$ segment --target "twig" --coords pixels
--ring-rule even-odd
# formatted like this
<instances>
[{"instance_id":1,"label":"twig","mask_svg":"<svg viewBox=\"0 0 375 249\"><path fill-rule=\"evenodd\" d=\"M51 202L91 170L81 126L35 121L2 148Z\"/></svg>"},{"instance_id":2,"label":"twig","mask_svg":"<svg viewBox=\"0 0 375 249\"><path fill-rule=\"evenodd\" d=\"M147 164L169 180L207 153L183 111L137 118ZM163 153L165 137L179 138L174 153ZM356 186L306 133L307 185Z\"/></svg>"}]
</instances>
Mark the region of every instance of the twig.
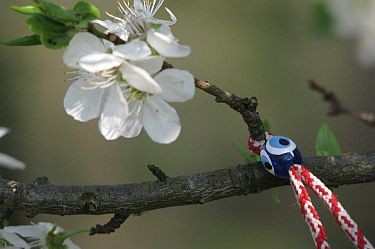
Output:
<instances>
[{"instance_id":1,"label":"twig","mask_svg":"<svg viewBox=\"0 0 375 249\"><path fill-rule=\"evenodd\" d=\"M129 213L123 210L116 212L114 216L111 218L109 222L103 225L98 224L90 229L90 235L101 234L109 234L115 232L116 229L120 228L120 227L126 220L129 216Z\"/></svg>"},{"instance_id":2,"label":"twig","mask_svg":"<svg viewBox=\"0 0 375 249\"><path fill-rule=\"evenodd\" d=\"M374 113L364 112L354 112L349 109L348 108L343 106L338 98L334 92L326 90L326 88L325 88L316 81L314 80L309 80L309 85L312 90L315 91L319 93L323 96L323 100L331 104L328 113L328 115L332 116L336 116L341 114L345 114L356 118L368 125L373 126L375 126L375 117Z\"/></svg>"},{"instance_id":3,"label":"twig","mask_svg":"<svg viewBox=\"0 0 375 249\"><path fill-rule=\"evenodd\" d=\"M149 170L150 171L151 171L154 176L160 181L162 182L166 182L169 177L159 168L154 165L149 165L147 166Z\"/></svg>"},{"instance_id":4,"label":"twig","mask_svg":"<svg viewBox=\"0 0 375 249\"><path fill-rule=\"evenodd\" d=\"M166 182L156 181L119 185L95 185L81 186L46 184L42 185L29 184L9 181L4 179L0 179L0 202L4 208L31 210L36 214L72 215L87 214L96 215L116 213L120 210L125 210L130 214L136 214L146 211L175 206L199 204L225 198L259 192L276 187L289 184L288 180L277 178L268 173L259 162L251 165L242 165L210 172L169 178ZM316 157L305 159L307 167L328 186L337 186L375 181L375 152L365 154L346 154L338 156Z\"/></svg>"},{"instance_id":5,"label":"twig","mask_svg":"<svg viewBox=\"0 0 375 249\"><path fill-rule=\"evenodd\" d=\"M265 133L262 121L259 114L256 110L258 105L257 97L249 97L241 98L231 93L224 91L209 81L205 81L195 78L195 86L200 89L209 94L215 97L215 101L219 103L224 103L234 110L240 113L244 121L247 125L249 133L251 138L258 141L265 140ZM174 66L164 61L163 70L168 68L172 68Z\"/></svg>"}]
</instances>

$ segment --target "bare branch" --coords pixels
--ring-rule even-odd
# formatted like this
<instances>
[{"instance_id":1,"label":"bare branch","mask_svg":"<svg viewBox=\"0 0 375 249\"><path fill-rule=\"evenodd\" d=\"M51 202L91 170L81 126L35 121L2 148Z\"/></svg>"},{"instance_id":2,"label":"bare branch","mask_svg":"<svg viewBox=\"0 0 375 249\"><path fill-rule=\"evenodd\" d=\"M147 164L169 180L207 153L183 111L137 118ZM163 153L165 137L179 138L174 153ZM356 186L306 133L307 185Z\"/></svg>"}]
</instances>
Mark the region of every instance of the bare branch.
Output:
<instances>
[{"instance_id":1,"label":"bare branch","mask_svg":"<svg viewBox=\"0 0 375 249\"><path fill-rule=\"evenodd\" d=\"M224 103L234 110L240 113L242 117L248 128L249 134L252 139L258 141L265 140L265 133L262 121L259 114L256 110L258 105L258 101L256 97L249 97L241 98L231 93L224 91L209 81L205 81L195 78L195 86L200 89L209 94L215 97L215 101L219 103ZM172 68L174 66L164 61L163 70L168 68Z\"/></svg>"},{"instance_id":2,"label":"bare branch","mask_svg":"<svg viewBox=\"0 0 375 249\"><path fill-rule=\"evenodd\" d=\"M156 181L119 185L101 185L79 186L47 184L41 185L22 183L0 179L0 202L4 208L30 210L34 215L39 214L72 215L87 214L95 215L125 212L129 214L138 214L145 211L175 206L201 204L220 199L260 192L272 188L289 184L288 179L277 178L269 174L259 162L251 165L241 165L211 172L169 178L166 182ZM306 159L306 166L324 182L329 186L337 186L375 181L375 152L365 154L346 154L338 156L322 157L315 157Z\"/></svg>"},{"instance_id":3,"label":"bare branch","mask_svg":"<svg viewBox=\"0 0 375 249\"><path fill-rule=\"evenodd\" d=\"M347 108L343 106L338 98L334 92L326 90L324 87L314 80L309 80L309 85L312 90L317 92L321 94L323 96L323 100L331 104L328 113L328 115L332 116L336 116L341 114L345 114L356 118L368 125L373 126L375 126L375 115L374 113L364 112L354 112Z\"/></svg>"}]
</instances>

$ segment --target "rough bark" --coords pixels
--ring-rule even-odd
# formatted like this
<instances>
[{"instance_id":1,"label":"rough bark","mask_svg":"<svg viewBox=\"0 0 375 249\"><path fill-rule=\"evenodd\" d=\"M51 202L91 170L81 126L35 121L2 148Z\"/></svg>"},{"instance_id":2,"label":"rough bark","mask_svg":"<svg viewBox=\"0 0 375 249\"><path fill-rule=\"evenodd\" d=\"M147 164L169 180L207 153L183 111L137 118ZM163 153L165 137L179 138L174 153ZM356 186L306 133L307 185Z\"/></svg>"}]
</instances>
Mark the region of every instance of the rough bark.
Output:
<instances>
[{"instance_id":1,"label":"rough bark","mask_svg":"<svg viewBox=\"0 0 375 249\"><path fill-rule=\"evenodd\" d=\"M125 212L129 214L136 214L146 211L175 206L201 204L219 199L259 192L276 187L289 184L288 180L274 177L264 170L260 162L249 165L241 165L209 172L168 178L164 181L157 180L148 182L118 185L101 185L77 186L52 184L47 181L37 181L31 184L17 182L0 179L0 202L4 207L12 209L24 209L29 217L39 214L72 215L85 214L98 215L103 214ZM368 153L364 154L346 154L337 156L305 158L306 166L324 182L329 186L337 187L343 185L370 182L375 180L375 153Z\"/></svg>"}]
</instances>

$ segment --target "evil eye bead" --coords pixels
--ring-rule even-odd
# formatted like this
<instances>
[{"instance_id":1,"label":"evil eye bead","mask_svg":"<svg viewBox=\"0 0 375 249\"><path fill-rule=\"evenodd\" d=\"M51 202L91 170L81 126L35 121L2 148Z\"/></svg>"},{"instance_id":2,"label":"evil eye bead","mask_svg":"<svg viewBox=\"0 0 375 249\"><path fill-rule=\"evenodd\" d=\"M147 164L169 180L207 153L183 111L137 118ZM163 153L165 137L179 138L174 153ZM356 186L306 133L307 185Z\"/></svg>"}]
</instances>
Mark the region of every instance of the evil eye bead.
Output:
<instances>
[{"instance_id":1,"label":"evil eye bead","mask_svg":"<svg viewBox=\"0 0 375 249\"><path fill-rule=\"evenodd\" d=\"M301 154L296 145L292 140L286 137L282 136L274 136L266 142L263 146L261 150L260 155L262 163L268 172L279 177L288 178L289 176L288 170L291 165L296 164L302 164L302 158Z\"/></svg>"}]
</instances>

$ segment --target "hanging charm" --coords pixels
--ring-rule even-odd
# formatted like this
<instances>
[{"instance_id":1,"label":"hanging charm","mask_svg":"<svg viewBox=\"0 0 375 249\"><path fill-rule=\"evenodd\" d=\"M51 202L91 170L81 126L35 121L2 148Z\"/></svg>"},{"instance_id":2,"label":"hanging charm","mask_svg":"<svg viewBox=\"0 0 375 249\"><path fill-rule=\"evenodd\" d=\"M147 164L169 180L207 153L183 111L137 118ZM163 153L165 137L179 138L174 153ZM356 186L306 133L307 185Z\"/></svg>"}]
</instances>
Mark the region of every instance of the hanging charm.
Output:
<instances>
[{"instance_id":1,"label":"hanging charm","mask_svg":"<svg viewBox=\"0 0 375 249\"><path fill-rule=\"evenodd\" d=\"M325 230L318 214L313 205L304 183L321 199L328 208L338 223L349 238L358 249L375 249L372 245L366 238L358 226L343 207L331 190L326 187L322 182L305 167L304 168L301 154L295 143L289 138L282 136L273 136L269 133L265 133L267 141L255 141L249 138L248 145L249 150L260 155L261 161L267 171L276 176L284 178L289 178L302 214L309 228L317 249L329 249L330 247L328 243Z\"/></svg>"}]
</instances>

